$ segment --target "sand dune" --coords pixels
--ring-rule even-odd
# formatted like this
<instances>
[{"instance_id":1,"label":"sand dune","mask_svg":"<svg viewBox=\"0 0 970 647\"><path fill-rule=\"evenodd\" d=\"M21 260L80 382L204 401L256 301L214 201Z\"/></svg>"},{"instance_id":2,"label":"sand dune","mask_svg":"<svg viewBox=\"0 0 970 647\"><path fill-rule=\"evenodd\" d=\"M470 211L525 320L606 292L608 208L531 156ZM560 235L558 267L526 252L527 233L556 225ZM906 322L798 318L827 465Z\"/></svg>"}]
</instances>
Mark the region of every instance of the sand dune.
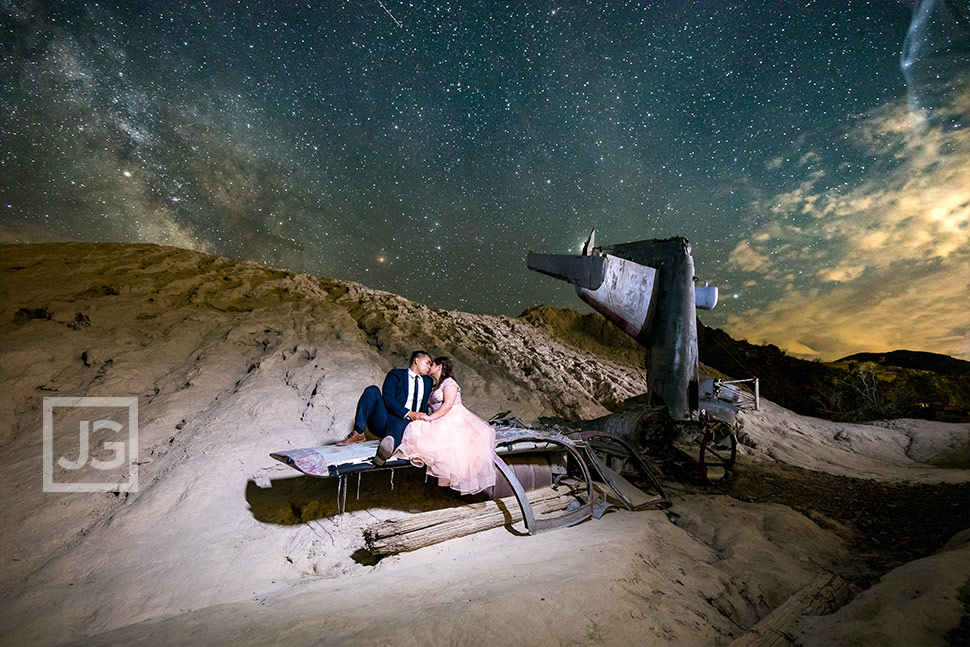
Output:
<instances>
[{"instance_id":1,"label":"sand dune","mask_svg":"<svg viewBox=\"0 0 970 647\"><path fill-rule=\"evenodd\" d=\"M0 247L0 384L7 396L0 405L0 492L4 521L0 542L0 628L5 644L211 644L320 643L461 643L728 644L822 571L861 581L849 533L835 522L781 505L750 502L674 484L676 514L612 512L595 522L530 538L501 528L365 565L354 560L363 527L380 518L458 504L457 498L405 471L396 475L393 492L386 474L364 475L359 501L352 493L346 514L336 515L336 483L304 478L268 457L270 451L331 442L347 434L357 395L417 347L456 357L467 406L485 418L506 409L527 422L541 417L592 418L609 412L605 405L639 394L643 380L638 353L572 346L523 320L441 311L357 284L282 272L249 263L149 245L55 244ZM906 420L871 425L841 424L805 418L770 404L743 417L741 470L778 462L822 473L890 482L965 484L970 481L970 426ZM970 579L970 550L965 532L937 553L895 568L834 615L801 620L797 636L805 644L867 644L878 634L880 644L942 644L967 612L957 595ZM133 493L46 493L42 491L42 398L57 396L137 396L139 408L139 488ZM874 631L885 618L893 618L899 629Z\"/></svg>"}]
</instances>

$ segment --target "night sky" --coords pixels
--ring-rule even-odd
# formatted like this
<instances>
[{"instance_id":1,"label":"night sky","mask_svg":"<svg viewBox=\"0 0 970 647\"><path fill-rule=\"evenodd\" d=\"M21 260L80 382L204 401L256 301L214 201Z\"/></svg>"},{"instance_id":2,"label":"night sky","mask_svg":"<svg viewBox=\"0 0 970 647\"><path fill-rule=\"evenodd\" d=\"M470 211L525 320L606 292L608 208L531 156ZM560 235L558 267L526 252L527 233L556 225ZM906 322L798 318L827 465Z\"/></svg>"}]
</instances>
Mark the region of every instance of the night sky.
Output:
<instances>
[{"instance_id":1,"label":"night sky","mask_svg":"<svg viewBox=\"0 0 970 647\"><path fill-rule=\"evenodd\" d=\"M152 242L256 260L271 266L360 282L440 308L513 316L540 302L585 309L568 285L526 270L526 252L576 253L593 226L600 245L679 235L691 240L698 278L721 288L721 303L701 320L754 343L771 342L798 356L832 359L857 351L926 350L970 358L970 1L880 2L403 2L396 0L340 2L3 2L0 9L0 243L64 240Z\"/></svg>"}]
</instances>

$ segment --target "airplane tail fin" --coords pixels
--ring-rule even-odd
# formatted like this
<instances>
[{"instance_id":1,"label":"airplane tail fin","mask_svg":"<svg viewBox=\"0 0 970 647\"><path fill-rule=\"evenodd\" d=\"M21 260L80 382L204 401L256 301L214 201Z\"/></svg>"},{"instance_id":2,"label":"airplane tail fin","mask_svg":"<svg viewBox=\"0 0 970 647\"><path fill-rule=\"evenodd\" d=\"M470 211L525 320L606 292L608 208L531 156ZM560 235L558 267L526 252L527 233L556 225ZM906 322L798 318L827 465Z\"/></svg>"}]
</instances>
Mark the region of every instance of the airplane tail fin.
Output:
<instances>
[{"instance_id":1,"label":"airplane tail fin","mask_svg":"<svg viewBox=\"0 0 970 647\"><path fill-rule=\"evenodd\" d=\"M602 285L604 277L605 259L601 257L584 255L578 256L555 254L539 254L529 252L527 259L527 264L530 269L589 290L596 290Z\"/></svg>"}]
</instances>

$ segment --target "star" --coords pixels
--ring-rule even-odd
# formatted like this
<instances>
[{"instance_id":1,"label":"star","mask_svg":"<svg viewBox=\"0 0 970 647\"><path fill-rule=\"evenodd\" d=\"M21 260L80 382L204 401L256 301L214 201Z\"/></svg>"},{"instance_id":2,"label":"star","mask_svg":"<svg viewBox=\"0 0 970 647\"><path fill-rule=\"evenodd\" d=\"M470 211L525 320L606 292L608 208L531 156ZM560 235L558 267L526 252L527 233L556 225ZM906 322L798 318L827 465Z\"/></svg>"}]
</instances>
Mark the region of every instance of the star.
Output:
<instances>
[{"instance_id":1,"label":"star","mask_svg":"<svg viewBox=\"0 0 970 647\"><path fill-rule=\"evenodd\" d=\"M525 252L571 250L596 226L601 245L682 235L691 241L697 276L736 298L744 287L745 317L725 307L701 314L706 324L824 358L895 346L967 356L965 306L941 287L966 273L970 250L964 150L970 149L965 90L970 84L966 31L950 25L938 2L926 1L917 21L905 3L591 3L556 6L384 2L322 11L305 3L275 4L265 12L240 11L232 5L43 3L1 6L8 56L1 71L0 154L0 229L7 240L150 240L365 284L437 307L515 316L529 304L581 307L572 292L529 272L522 259ZM826 347L812 347L811 321L827 321ZM422 251L434 250L434 270L415 273L410 268L428 262Z\"/></svg>"}]
</instances>

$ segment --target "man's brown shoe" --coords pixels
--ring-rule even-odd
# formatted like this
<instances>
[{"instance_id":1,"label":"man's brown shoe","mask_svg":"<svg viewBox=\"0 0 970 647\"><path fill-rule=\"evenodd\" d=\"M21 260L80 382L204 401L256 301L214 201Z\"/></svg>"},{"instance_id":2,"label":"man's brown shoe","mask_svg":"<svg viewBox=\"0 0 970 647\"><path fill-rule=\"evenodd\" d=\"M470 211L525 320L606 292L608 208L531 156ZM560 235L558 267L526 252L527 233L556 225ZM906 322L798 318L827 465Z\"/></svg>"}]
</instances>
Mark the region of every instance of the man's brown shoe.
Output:
<instances>
[{"instance_id":1,"label":"man's brown shoe","mask_svg":"<svg viewBox=\"0 0 970 647\"><path fill-rule=\"evenodd\" d=\"M353 430L346 438L336 443L337 446L345 446L357 443L364 442L366 439L365 434L357 432L356 430Z\"/></svg>"}]
</instances>

